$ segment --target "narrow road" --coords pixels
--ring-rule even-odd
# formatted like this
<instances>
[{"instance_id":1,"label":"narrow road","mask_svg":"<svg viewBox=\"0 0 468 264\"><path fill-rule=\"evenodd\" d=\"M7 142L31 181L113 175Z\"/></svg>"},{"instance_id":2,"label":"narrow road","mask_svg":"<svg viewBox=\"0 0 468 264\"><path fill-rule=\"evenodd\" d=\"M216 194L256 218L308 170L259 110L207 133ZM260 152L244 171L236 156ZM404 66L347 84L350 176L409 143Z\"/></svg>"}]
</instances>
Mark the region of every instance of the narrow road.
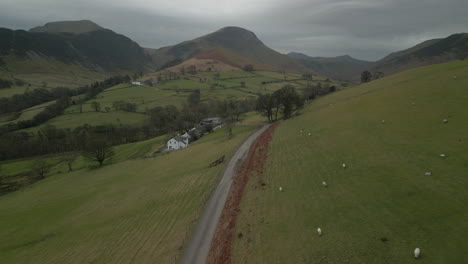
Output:
<instances>
[{"instance_id":1,"label":"narrow road","mask_svg":"<svg viewBox=\"0 0 468 264\"><path fill-rule=\"evenodd\" d=\"M208 256L212 240L220 217L229 194L233 179L236 174L238 169L245 158L246 158L252 144L270 125L265 125L249 137L239 148L230 160L218 185L207 204L206 208L186 249L181 262L183 264L205 264Z\"/></svg>"}]
</instances>

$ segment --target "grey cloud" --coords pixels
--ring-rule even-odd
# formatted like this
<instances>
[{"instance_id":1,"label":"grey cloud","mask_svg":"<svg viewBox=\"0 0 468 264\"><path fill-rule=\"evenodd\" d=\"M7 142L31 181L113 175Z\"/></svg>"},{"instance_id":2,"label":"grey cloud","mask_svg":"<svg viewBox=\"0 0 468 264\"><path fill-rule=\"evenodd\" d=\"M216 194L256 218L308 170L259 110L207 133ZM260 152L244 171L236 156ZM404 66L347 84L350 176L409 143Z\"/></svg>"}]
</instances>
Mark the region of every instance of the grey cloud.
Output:
<instances>
[{"instance_id":1,"label":"grey cloud","mask_svg":"<svg viewBox=\"0 0 468 264\"><path fill-rule=\"evenodd\" d=\"M468 0L447 0L443 1L427 0L302 0L289 1L277 0L238 1L220 0L210 0L192 1L186 0L168 1L150 1L136 0L132 1L116 0L91 1L31 0L0 0L0 26L12 28L30 28L50 21L84 19L90 19L103 26L130 37L143 46L156 48L173 44L207 34L224 26L232 25L244 27L255 32L265 44L281 52L298 51L314 56L336 56L346 54L363 59L377 60L391 52L407 48L427 39L447 36L451 34L466 31L468 20L466 13L468 9Z\"/></svg>"}]
</instances>

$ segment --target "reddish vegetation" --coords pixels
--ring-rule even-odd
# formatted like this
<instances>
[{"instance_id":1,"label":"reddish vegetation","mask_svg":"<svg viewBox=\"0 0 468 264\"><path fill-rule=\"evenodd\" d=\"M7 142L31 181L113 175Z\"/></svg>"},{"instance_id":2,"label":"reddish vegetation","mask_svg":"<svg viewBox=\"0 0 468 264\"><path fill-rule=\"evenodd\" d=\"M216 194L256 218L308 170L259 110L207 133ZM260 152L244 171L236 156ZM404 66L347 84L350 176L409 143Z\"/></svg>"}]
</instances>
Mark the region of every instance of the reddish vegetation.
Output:
<instances>
[{"instance_id":1,"label":"reddish vegetation","mask_svg":"<svg viewBox=\"0 0 468 264\"><path fill-rule=\"evenodd\" d=\"M224 208L213 239L207 263L212 264L227 264L231 262L231 250L238 213L240 212L240 204L242 195L251 175L254 173L260 176L263 174L265 163L267 159L268 149L268 145L272 137L272 134L278 123L272 125L255 140L251 147L247 157L238 172L233 182L229 196Z\"/></svg>"},{"instance_id":2,"label":"reddish vegetation","mask_svg":"<svg viewBox=\"0 0 468 264\"><path fill-rule=\"evenodd\" d=\"M199 54L195 56L195 58L200 59L210 59L217 60L219 61L235 67L239 67L240 68L241 66L234 63L225 56L227 55L223 53L223 51L217 49L213 49Z\"/></svg>"}]
</instances>

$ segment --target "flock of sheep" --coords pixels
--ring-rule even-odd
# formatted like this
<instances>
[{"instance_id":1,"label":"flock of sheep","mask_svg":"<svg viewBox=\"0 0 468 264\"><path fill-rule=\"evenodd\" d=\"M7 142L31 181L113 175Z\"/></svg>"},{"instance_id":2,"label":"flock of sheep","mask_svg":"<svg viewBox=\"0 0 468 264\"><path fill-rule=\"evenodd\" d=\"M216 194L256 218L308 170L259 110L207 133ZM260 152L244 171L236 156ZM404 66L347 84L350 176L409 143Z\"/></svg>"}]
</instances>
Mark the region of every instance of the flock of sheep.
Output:
<instances>
[{"instance_id":1,"label":"flock of sheep","mask_svg":"<svg viewBox=\"0 0 468 264\"><path fill-rule=\"evenodd\" d=\"M419 248L415 248L414 252L414 256L416 259L420 258L421 254L421 249ZM317 229L318 236L321 236L322 234L322 230L319 226ZM322 184L323 187L328 187L328 186L327 182L323 181ZM430 176L433 174L430 172L425 172L425 176ZM343 170L347 168L347 166L344 162L342 165ZM447 155L442 153L440 156L441 158L445 158L446 156ZM448 123L448 121L447 119L443 119L442 122L444 123ZM282 192L284 188L280 187L279 187L279 191ZM301 134L305 131L301 130L300 131ZM382 120L382 123L385 123L385 120ZM311 136L311 133L308 133L308 136ZM412 103L412 105L415 105L415 103ZM456 78L455 76L454 78Z\"/></svg>"}]
</instances>

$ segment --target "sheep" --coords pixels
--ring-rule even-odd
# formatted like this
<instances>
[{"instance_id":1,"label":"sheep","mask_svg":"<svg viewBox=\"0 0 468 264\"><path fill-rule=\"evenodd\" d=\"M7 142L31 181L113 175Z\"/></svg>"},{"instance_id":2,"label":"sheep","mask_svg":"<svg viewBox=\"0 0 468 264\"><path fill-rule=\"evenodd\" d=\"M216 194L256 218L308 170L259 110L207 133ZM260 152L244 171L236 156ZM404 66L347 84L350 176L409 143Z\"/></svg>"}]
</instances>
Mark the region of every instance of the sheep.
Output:
<instances>
[{"instance_id":1,"label":"sheep","mask_svg":"<svg viewBox=\"0 0 468 264\"><path fill-rule=\"evenodd\" d=\"M425 172L425 176L431 176L433 174L430 172Z\"/></svg>"},{"instance_id":2,"label":"sheep","mask_svg":"<svg viewBox=\"0 0 468 264\"><path fill-rule=\"evenodd\" d=\"M446 156L446 154L440 154L441 159L442 158L445 158Z\"/></svg>"},{"instance_id":3,"label":"sheep","mask_svg":"<svg viewBox=\"0 0 468 264\"><path fill-rule=\"evenodd\" d=\"M382 120L382 123L385 123L385 120Z\"/></svg>"},{"instance_id":4,"label":"sheep","mask_svg":"<svg viewBox=\"0 0 468 264\"><path fill-rule=\"evenodd\" d=\"M414 256L416 259L420 258L421 252L420 248L416 248L414 251Z\"/></svg>"},{"instance_id":5,"label":"sheep","mask_svg":"<svg viewBox=\"0 0 468 264\"><path fill-rule=\"evenodd\" d=\"M342 165L343 168L346 168L347 166L344 162Z\"/></svg>"},{"instance_id":6,"label":"sheep","mask_svg":"<svg viewBox=\"0 0 468 264\"><path fill-rule=\"evenodd\" d=\"M308 136L311 136L311 133L308 133Z\"/></svg>"},{"instance_id":7,"label":"sheep","mask_svg":"<svg viewBox=\"0 0 468 264\"><path fill-rule=\"evenodd\" d=\"M447 119L443 119L443 123L448 123L448 120Z\"/></svg>"},{"instance_id":8,"label":"sheep","mask_svg":"<svg viewBox=\"0 0 468 264\"><path fill-rule=\"evenodd\" d=\"M320 237L322 235L322 231L321 228L317 228L317 232Z\"/></svg>"},{"instance_id":9,"label":"sheep","mask_svg":"<svg viewBox=\"0 0 468 264\"><path fill-rule=\"evenodd\" d=\"M457 79L456 75L455 77L454 75L453 79Z\"/></svg>"},{"instance_id":10,"label":"sheep","mask_svg":"<svg viewBox=\"0 0 468 264\"><path fill-rule=\"evenodd\" d=\"M329 185L325 182L322 182L322 184L325 188L326 187Z\"/></svg>"},{"instance_id":11,"label":"sheep","mask_svg":"<svg viewBox=\"0 0 468 264\"><path fill-rule=\"evenodd\" d=\"M282 192L282 187L279 187L279 191Z\"/></svg>"}]
</instances>

